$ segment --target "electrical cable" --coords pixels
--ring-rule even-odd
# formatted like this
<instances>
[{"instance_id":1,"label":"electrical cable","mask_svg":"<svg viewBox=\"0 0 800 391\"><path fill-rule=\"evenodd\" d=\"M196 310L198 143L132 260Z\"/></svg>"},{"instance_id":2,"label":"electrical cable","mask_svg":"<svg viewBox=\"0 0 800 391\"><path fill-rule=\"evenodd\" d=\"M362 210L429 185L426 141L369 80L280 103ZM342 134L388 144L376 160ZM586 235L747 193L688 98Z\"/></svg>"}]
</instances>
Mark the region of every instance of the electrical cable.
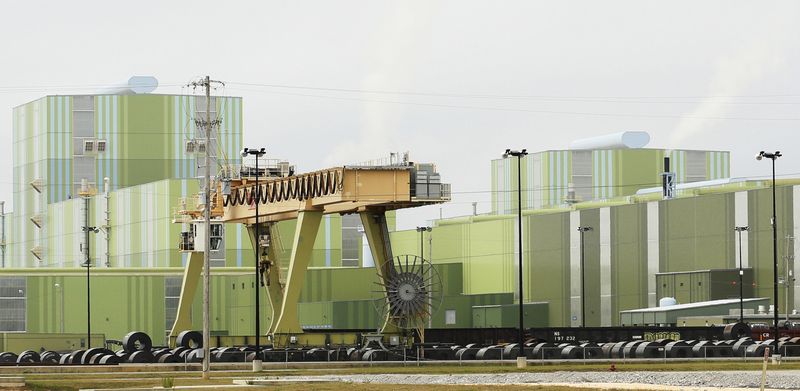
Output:
<instances>
[{"instance_id":1,"label":"electrical cable","mask_svg":"<svg viewBox=\"0 0 800 391\"><path fill-rule=\"evenodd\" d=\"M377 99L333 96L286 92L250 90L250 91L291 96L310 97L322 99L392 104L426 107L453 109L463 109L485 111L517 112L528 113L597 117L630 118L690 119L730 121L800 121L800 117L796 118L791 117L783 118L757 117L739 117L707 116L660 114L609 113L574 111L544 110L506 107L499 107L430 103Z\"/></svg>"}]
</instances>

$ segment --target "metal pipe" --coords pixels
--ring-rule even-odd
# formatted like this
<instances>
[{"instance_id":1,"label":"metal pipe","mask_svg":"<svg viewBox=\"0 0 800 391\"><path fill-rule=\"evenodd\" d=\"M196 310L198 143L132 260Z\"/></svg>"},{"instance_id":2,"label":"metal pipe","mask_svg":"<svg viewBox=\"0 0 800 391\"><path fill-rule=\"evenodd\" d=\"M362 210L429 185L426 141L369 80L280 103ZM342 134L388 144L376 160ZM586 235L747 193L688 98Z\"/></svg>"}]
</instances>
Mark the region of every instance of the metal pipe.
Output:
<instances>
[{"instance_id":1,"label":"metal pipe","mask_svg":"<svg viewBox=\"0 0 800 391\"><path fill-rule=\"evenodd\" d=\"M256 280L255 285L255 345L256 351L254 357L256 361L261 360L260 337L260 286L261 282L260 273L260 251L259 206L260 201L259 176L259 167L258 162L259 154L255 154L255 168L256 166L255 183L255 254L255 276Z\"/></svg>"},{"instance_id":2,"label":"metal pipe","mask_svg":"<svg viewBox=\"0 0 800 391\"><path fill-rule=\"evenodd\" d=\"M105 266L108 267L111 265L110 258L110 227L111 229L110 220L110 181L108 177L104 177L104 187L105 209L105 240L106 244L105 253Z\"/></svg>"}]
</instances>

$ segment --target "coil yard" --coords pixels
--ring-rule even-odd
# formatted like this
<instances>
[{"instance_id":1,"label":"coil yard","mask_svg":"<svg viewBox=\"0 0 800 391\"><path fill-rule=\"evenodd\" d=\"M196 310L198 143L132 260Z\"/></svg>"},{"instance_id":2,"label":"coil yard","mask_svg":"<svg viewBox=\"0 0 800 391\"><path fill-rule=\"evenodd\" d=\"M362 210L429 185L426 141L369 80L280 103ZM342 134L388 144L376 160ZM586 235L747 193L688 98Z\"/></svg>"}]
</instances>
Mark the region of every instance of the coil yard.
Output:
<instances>
[{"instance_id":1,"label":"coil yard","mask_svg":"<svg viewBox=\"0 0 800 391\"><path fill-rule=\"evenodd\" d=\"M237 370L333 364L361 368L376 365L505 365L599 363L615 368L616 363L741 362L750 366L757 360L792 361L800 356L800 316L794 308L800 294L796 288L793 235L800 225L800 179L731 178L728 151L645 149L650 136L644 132L623 132L576 142L572 149L534 152L508 149L491 162L491 211L435 220L413 229L398 229L397 218L404 209L444 205L456 195L435 163L413 161L409 153L390 153L386 158L301 172L289 161L268 157L265 148L243 148L240 124L212 118L241 116L241 98L210 95L214 81L206 77L193 83L205 96L135 94L46 97L16 109L15 133L20 137L35 125L27 114L37 111L56 133L60 118L121 115L120 133L135 133L138 125L133 119L145 113L163 123L193 119L193 138L170 141L173 148L156 157L147 147L160 140L157 132L139 134L144 144L128 143L126 153L112 153L116 141L101 134L89 139L89 123L77 122L73 142L80 148L71 189L49 186L42 172L21 171L26 184L15 193L15 205L48 204L8 216L8 254L0 271L0 298L9 304L0 309L0 368L21 370L200 371L206 381L212 371ZM782 236L783 262L772 263L771 241L779 228ZM130 156L148 157L156 177L142 174ZM15 156L15 167L26 166L36 156ZM775 198L783 213L777 224L771 206ZM759 157L775 160L780 153L763 153ZM127 178L124 184L108 174Z\"/></svg>"}]
</instances>

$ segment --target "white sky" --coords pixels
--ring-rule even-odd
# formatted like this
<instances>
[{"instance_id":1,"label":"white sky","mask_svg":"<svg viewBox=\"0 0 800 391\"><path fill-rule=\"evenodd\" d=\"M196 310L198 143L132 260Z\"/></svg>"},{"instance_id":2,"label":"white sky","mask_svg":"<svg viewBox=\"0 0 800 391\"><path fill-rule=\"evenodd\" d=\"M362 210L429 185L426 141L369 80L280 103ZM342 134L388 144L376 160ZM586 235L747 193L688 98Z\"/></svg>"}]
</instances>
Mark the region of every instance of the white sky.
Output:
<instances>
[{"instance_id":1,"label":"white sky","mask_svg":"<svg viewBox=\"0 0 800 391\"><path fill-rule=\"evenodd\" d=\"M624 130L647 130L652 136L650 147L731 150L733 176L767 175L769 164L752 159L759 149L782 150L786 156L778 161L778 174L800 174L800 153L797 132L800 121L800 1L318 1L142 1L132 2L88 1L25 1L5 2L0 19L0 131L7 142L0 145L7 169L0 171L0 199L11 201L11 108L46 94L95 93L94 86L118 83L135 74L156 76L162 84L157 93L181 93L180 85L202 75L229 82L224 94L244 96L245 146L266 146L271 157L290 159L302 171L384 156L390 151L411 151L412 160L437 162L444 180L453 184L454 202L443 206L444 217L471 213L471 201L479 201L479 212L490 211L490 161L507 148L538 150L564 148L574 139ZM439 206L400 213L399 227L412 227L439 215ZM358 90L433 93L429 95L352 92L244 86L235 82Z\"/></svg>"}]
</instances>

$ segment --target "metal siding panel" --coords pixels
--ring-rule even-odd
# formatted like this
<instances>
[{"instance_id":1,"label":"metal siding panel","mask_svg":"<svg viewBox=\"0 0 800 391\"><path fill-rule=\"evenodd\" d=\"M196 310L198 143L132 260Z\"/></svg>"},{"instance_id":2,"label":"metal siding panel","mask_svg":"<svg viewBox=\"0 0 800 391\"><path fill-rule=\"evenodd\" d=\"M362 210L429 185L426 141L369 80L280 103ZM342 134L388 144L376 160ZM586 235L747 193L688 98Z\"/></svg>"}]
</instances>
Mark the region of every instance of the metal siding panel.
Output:
<instances>
[{"instance_id":1,"label":"metal siding panel","mask_svg":"<svg viewBox=\"0 0 800 391\"><path fill-rule=\"evenodd\" d=\"M660 271L659 266L659 257L660 253L659 248L659 202L647 202L647 278L648 306L655 307L658 299L656 293L657 289L655 275Z\"/></svg>"},{"instance_id":2,"label":"metal siding panel","mask_svg":"<svg viewBox=\"0 0 800 391\"><path fill-rule=\"evenodd\" d=\"M723 165L724 166L723 170L723 174L726 178L730 177L730 168L729 170L730 155L728 152L724 152Z\"/></svg>"},{"instance_id":3,"label":"metal siding panel","mask_svg":"<svg viewBox=\"0 0 800 391\"><path fill-rule=\"evenodd\" d=\"M243 259L243 251L242 253L243 245L242 231L244 227L238 225L234 227L236 234L236 261L237 267L242 267Z\"/></svg>"},{"instance_id":4,"label":"metal siding panel","mask_svg":"<svg viewBox=\"0 0 800 391\"><path fill-rule=\"evenodd\" d=\"M180 136L180 120L181 116L180 109L181 105L180 101L182 98L176 96L172 98L172 114L173 118L172 137L172 156L169 157L173 164L173 174L175 178L179 178L179 161L177 160L183 147L182 146L179 138Z\"/></svg>"},{"instance_id":5,"label":"metal siding panel","mask_svg":"<svg viewBox=\"0 0 800 391\"><path fill-rule=\"evenodd\" d=\"M533 163L534 159L533 155L527 155L525 158L526 173L525 178L525 204L524 208L530 209L534 208L534 201L536 190L534 187L534 165Z\"/></svg>"},{"instance_id":6,"label":"metal siding panel","mask_svg":"<svg viewBox=\"0 0 800 391\"><path fill-rule=\"evenodd\" d=\"M119 127L120 123L119 112L119 97L114 95L113 102L113 110L112 114L113 118L112 133L111 137L113 141L111 144L111 150L113 151L112 162L113 167L109 167L112 171L114 178L111 182L113 190L127 185L125 184L120 177L119 165L120 153L120 146L119 135L120 131Z\"/></svg>"},{"instance_id":7,"label":"metal siding panel","mask_svg":"<svg viewBox=\"0 0 800 391\"><path fill-rule=\"evenodd\" d=\"M580 278L581 274L580 253L580 233L576 228L581 225L579 211L569 211L570 225L568 230L570 237L570 304L570 324L573 328L578 326L582 323L578 316L581 312L581 283Z\"/></svg>"},{"instance_id":8,"label":"metal siding panel","mask_svg":"<svg viewBox=\"0 0 800 391\"><path fill-rule=\"evenodd\" d=\"M748 226L748 191L741 191L734 194L734 216L735 226ZM737 267L741 256L741 261L744 268L749 267L749 231L745 231L741 233L741 255L739 251L738 240L738 233L734 233L736 262Z\"/></svg>"},{"instance_id":9,"label":"metal siding panel","mask_svg":"<svg viewBox=\"0 0 800 391\"><path fill-rule=\"evenodd\" d=\"M687 182L701 181L707 179L708 174L707 167L706 153L701 151L682 151L682 160L685 155L685 178Z\"/></svg>"},{"instance_id":10,"label":"metal siding panel","mask_svg":"<svg viewBox=\"0 0 800 391\"><path fill-rule=\"evenodd\" d=\"M550 205L558 205L559 194L563 185L562 182L563 165L562 158L562 154L558 151L553 153L555 156L555 168L554 172L555 178L555 186L553 190L553 196L550 201Z\"/></svg>"},{"instance_id":11,"label":"metal siding panel","mask_svg":"<svg viewBox=\"0 0 800 391\"><path fill-rule=\"evenodd\" d=\"M543 179L543 172L541 154L537 153L533 155L534 178L533 176L533 188L535 189L533 193L533 208L541 208L543 204L543 200L544 196L542 187Z\"/></svg>"},{"instance_id":12,"label":"metal siding panel","mask_svg":"<svg viewBox=\"0 0 800 391\"><path fill-rule=\"evenodd\" d=\"M63 103L61 97L56 97L56 117L55 115L56 123L56 130L59 140L56 147L56 154L58 161L58 189L56 201L60 201L64 199L64 187L65 183L64 166L64 158L63 149L65 145L64 132L62 123L63 119L62 116L63 106L62 108Z\"/></svg>"},{"instance_id":13,"label":"metal siding panel","mask_svg":"<svg viewBox=\"0 0 800 391\"><path fill-rule=\"evenodd\" d=\"M792 251L794 269L793 272L795 277L794 286L793 309L797 309L798 305L800 302L800 280L796 276L800 275L800 262L798 262L794 256L800 252L800 186L792 186L792 197L793 209L792 217L793 227L792 232L794 239L793 243L794 245Z\"/></svg>"},{"instance_id":14,"label":"metal siding panel","mask_svg":"<svg viewBox=\"0 0 800 391\"><path fill-rule=\"evenodd\" d=\"M600 243L600 272L601 306L601 326L610 326L612 321L611 306L611 260L610 231L611 227L610 220L610 207L600 208L600 225L599 229Z\"/></svg>"},{"instance_id":15,"label":"metal siding panel","mask_svg":"<svg viewBox=\"0 0 800 391\"><path fill-rule=\"evenodd\" d=\"M593 186L593 199L597 199L600 198L600 159L598 151L592 151L592 158L593 182L592 180Z\"/></svg>"},{"instance_id":16,"label":"metal siding panel","mask_svg":"<svg viewBox=\"0 0 800 391\"><path fill-rule=\"evenodd\" d=\"M556 184L555 173L555 161L554 154L550 152L544 152L547 156L548 166L547 173L548 171L548 196L543 205L551 205L554 198L554 193Z\"/></svg>"},{"instance_id":17,"label":"metal siding panel","mask_svg":"<svg viewBox=\"0 0 800 391\"><path fill-rule=\"evenodd\" d=\"M614 175L615 163L614 159L616 154L613 150L607 151L608 155L608 184L609 184L607 197L611 198L615 196L615 188L616 184Z\"/></svg>"}]
</instances>

